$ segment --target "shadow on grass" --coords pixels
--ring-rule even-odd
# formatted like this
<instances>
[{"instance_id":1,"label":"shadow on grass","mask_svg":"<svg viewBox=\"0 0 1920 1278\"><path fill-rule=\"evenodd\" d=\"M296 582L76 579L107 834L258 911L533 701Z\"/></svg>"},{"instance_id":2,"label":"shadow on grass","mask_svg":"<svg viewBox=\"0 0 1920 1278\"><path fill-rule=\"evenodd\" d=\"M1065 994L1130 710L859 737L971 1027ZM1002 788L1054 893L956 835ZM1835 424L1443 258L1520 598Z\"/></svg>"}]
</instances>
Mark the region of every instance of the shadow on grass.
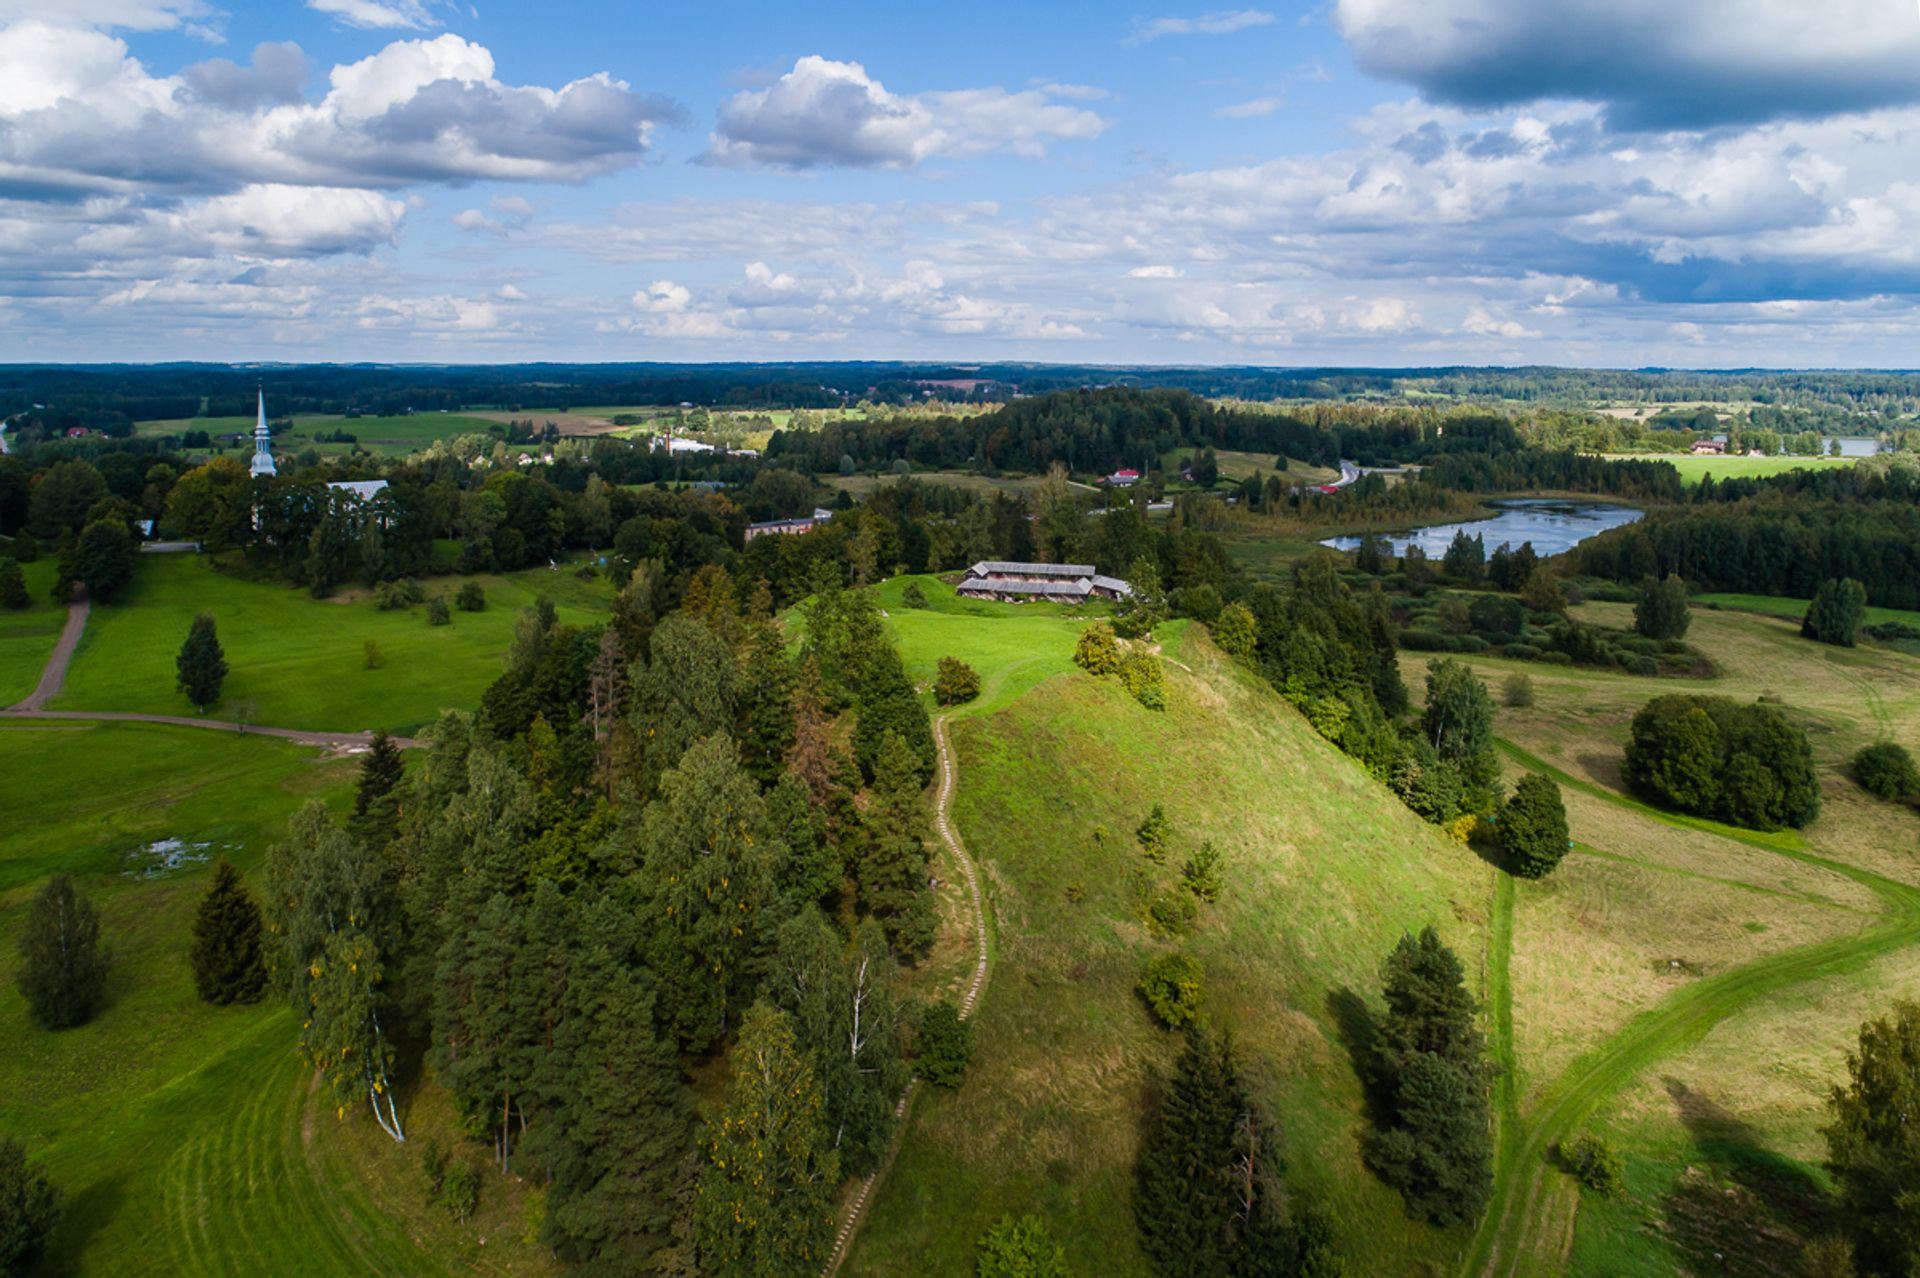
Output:
<instances>
[{"instance_id":1,"label":"shadow on grass","mask_svg":"<svg viewBox=\"0 0 1920 1278\"><path fill-rule=\"evenodd\" d=\"M1367 1124L1375 1131L1382 1129L1390 1118L1390 1098L1379 1085L1377 1052L1378 1026L1374 1012L1362 997L1347 985L1328 992L1326 1003L1327 1009L1335 1024L1337 1039L1346 1051L1361 1087Z\"/></svg>"},{"instance_id":2,"label":"shadow on grass","mask_svg":"<svg viewBox=\"0 0 1920 1278\"><path fill-rule=\"evenodd\" d=\"M1791 1271L1806 1241L1831 1229L1833 1204L1821 1185L1805 1166L1766 1147L1756 1131L1734 1113L1681 1080L1669 1077L1662 1080L1693 1143L1696 1162L1679 1173L1662 1203L1669 1238L1698 1272L1768 1275Z\"/></svg>"},{"instance_id":3,"label":"shadow on grass","mask_svg":"<svg viewBox=\"0 0 1920 1278\"><path fill-rule=\"evenodd\" d=\"M101 1177L65 1198L59 1223L49 1238L46 1259L32 1272L48 1275L73 1275L83 1271L88 1241L114 1217L125 1199L127 1175L123 1172Z\"/></svg>"}]
</instances>

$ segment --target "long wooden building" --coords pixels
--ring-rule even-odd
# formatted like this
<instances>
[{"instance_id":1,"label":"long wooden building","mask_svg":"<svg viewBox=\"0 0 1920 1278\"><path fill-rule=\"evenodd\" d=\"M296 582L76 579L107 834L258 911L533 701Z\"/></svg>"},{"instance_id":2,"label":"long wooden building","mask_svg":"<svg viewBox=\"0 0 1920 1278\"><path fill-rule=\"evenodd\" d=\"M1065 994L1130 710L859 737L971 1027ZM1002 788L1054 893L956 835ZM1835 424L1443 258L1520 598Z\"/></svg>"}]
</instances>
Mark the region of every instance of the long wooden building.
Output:
<instances>
[{"instance_id":1,"label":"long wooden building","mask_svg":"<svg viewBox=\"0 0 1920 1278\"><path fill-rule=\"evenodd\" d=\"M955 589L961 596L1016 602L1032 599L1050 599L1065 602L1083 602L1090 598L1117 600L1131 596L1132 588L1126 581L1098 574L1093 565L1034 563L1003 561L980 561L971 566Z\"/></svg>"}]
</instances>

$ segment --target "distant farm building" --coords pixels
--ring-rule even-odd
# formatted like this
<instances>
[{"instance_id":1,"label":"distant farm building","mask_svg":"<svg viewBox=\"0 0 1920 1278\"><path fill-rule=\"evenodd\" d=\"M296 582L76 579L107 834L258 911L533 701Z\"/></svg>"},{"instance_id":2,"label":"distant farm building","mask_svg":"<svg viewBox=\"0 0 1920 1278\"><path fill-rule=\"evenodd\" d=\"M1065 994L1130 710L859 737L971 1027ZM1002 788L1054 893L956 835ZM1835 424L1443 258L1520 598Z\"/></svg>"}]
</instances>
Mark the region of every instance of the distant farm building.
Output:
<instances>
[{"instance_id":1,"label":"distant farm building","mask_svg":"<svg viewBox=\"0 0 1920 1278\"><path fill-rule=\"evenodd\" d=\"M1117 487L1130 487L1139 482L1141 478L1140 472L1133 469L1119 469L1108 476L1107 481L1110 486Z\"/></svg>"},{"instance_id":2,"label":"distant farm building","mask_svg":"<svg viewBox=\"0 0 1920 1278\"><path fill-rule=\"evenodd\" d=\"M1118 600L1132 595L1131 586L1124 580L1097 574L1093 565L1032 563L1001 561L981 561L972 565L956 587L956 593L966 597L1016 602L1039 598L1081 603L1090 598Z\"/></svg>"},{"instance_id":3,"label":"distant farm building","mask_svg":"<svg viewBox=\"0 0 1920 1278\"><path fill-rule=\"evenodd\" d=\"M1720 455L1726 452L1726 443L1719 440L1706 439L1696 441L1691 445L1690 452L1696 455Z\"/></svg>"},{"instance_id":4,"label":"distant farm building","mask_svg":"<svg viewBox=\"0 0 1920 1278\"><path fill-rule=\"evenodd\" d=\"M326 485L330 490L349 494L361 501L369 501L388 487L388 480L361 480L359 481L342 481L330 482Z\"/></svg>"},{"instance_id":5,"label":"distant farm building","mask_svg":"<svg viewBox=\"0 0 1920 1278\"><path fill-rule=\"evenodd\" d=\"M750 541L761 535L800 535L812 531L816 526L831 520L833 511L816 507L811 516L749 523L744 531L744 539Z\"/></svg>"}]
</instances>

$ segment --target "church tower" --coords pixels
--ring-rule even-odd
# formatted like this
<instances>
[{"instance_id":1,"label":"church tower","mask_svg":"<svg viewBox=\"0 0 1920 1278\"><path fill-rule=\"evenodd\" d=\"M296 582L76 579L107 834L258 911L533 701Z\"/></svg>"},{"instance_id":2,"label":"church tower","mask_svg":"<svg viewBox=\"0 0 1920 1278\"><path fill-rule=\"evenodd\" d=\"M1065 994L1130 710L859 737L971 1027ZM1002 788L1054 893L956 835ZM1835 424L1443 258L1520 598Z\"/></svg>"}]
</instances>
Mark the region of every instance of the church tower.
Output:
<instances>
[{"instance_id":1,"label":"church tower","mask_svg":"<svg viewBox=\"0 0 1920 1278\"><path fill-rule=\"evenodd\" d=\"M267 417L264 406L264 393L263 388L259 392L257 421L255 433L255 451L251 465L251 473L254 477L273 476L278 472L270 449L270 435Z\"/></svg>"}]
</instances>

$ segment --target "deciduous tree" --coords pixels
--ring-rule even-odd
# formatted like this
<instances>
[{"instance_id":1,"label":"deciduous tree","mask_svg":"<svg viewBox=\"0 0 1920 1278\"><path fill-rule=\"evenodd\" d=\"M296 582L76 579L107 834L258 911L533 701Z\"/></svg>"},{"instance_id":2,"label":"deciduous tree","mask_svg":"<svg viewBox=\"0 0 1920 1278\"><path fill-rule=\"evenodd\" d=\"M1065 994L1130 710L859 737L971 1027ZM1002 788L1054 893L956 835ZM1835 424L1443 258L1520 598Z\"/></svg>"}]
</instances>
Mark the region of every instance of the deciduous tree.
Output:
<instances>
[{"instance_id":1,"label":"deciduous tree","mask_svg":"<svg viewBox=\"0 0 1920 1278\"><path fill-rule=\"evenodd\" d=\"M57 1224L62 1214L61 1194L41 1169L28 1164L22 1143L10 1138L0 1139L0 1272L11 1278L22 1278L36 1269L44 1253L46 1239Z\"/></svg>"},{"instance_id":2,"label":"deciduous tree","mask_svg":"<svg viewBox=\"0 0 1920 1278\"><path fill-rule=\"evenodd\" d=\"M90 902L75 889L69 876L56 873L30 903L19 943L20 961L15 980L34 1019L45 1028L56 1029L82 1024L94 1014L102 996L111 955L101 944L98 918Z\"/></svg>"},{"instance_id":3,"label":"deciduous tree","mask_svg":"<svg viewBox=\"0 0 1920 1278\"><path fill-rule=\"evenodd\" d=\"M1850 647L1855 645L1858 630L1864 619L1867 596L1864 586L1857 580L1845 578L1825 580L1817 590L1804 616L1801 632L1803 636L1827 644Z\"/></svg>"},{"instance_id":4,"label":"deciduous tree","mask_svg":"<svg viewBox=\"0 0 1920 1278\"><path fill-rule=\"evenodd\" d=\"M1839 1187L1844 1225L1853 1238L1860 1272L1904 1278L1920 1266L1920 1113L1920 1003L1896 1002L1891 1015L1870 1020L1861 1027L1858 1051L1847 1055L1848 1082L1832 1090L1829 1103L1834 1122L1824 1129L1829 1166Z\"/></svg>"},{"instance_id":5,"label":"deciduous tree","mask_svg":"<svg viewBox=\"0 0 1920 1278\"><path fill-rule=\"evenodd\" d=\"M1517 875L1538 879L1551 872L1565 856L1568 849L1568 824L1559 788L1549 777L1530 772L1518 782L1512 795L1501 810L1498 828L1501 845L1508 858L1508 868Z\"/></svg>"}]
</instances>

